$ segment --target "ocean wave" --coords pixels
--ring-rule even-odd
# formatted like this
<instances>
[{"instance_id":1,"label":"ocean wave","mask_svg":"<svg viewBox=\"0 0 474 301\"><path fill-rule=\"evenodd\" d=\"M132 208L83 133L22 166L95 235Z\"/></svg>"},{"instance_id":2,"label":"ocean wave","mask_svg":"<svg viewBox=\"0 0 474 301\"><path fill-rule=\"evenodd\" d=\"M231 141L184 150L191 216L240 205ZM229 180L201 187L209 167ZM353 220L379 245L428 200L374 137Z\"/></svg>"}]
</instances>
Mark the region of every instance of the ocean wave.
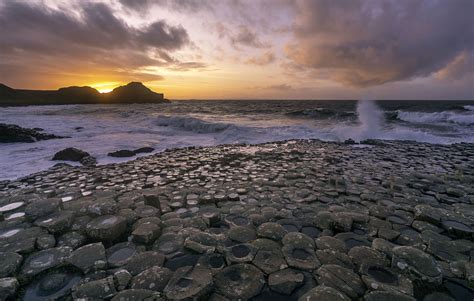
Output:
<instances>
[{"instance_id":1,"label":"ocean wave","mask_svg":"<svg viewBox=\"0 0 474 301\"><path fill-rule=\"evenodd\" d=\"M467 114L454 112L450 111L434 112L430 113L424 112L412 112L398 111L397 115L397 119L408 122L413 123L453 123L463 125L470 125L474 124L474 114Z\"/></svg>"},{"instance_id":2,"label":"ocean wave","mask_svg":"<svg viewBox=\"0 0 474 301\"><path fill-rule=\"evenodd\" d=\"M462 107L464 108L463 109L467 110L468 111L474 111L474 105L466 105Z\"/></svg>"},{"instance_id":3,"label":"ocean wave","mask_svg":"<svg viewBox=\"0 0 474 301\"><path fill-rule=\"evenodd\" d=\"M337 118L347 118L354 117L356 116L355 112L345 111L336 111L329 109L321 108L317 108L315 109L307 109L294 111L286 113L287 116L291 116L300 117L298 116L307 117L320 119Z\"/></svg>"},{"instance_id":4,"label":"ocean wave","mask_svg":"<svg viewBox=\"0 0 474 301\"><path fill-rule=\"evenodd\" d=\"M202 120L194 117L184 116L158 116L157 126L168 126L180 129L187 131L192 131L198 133L215 133L222 132L230 128L236 127L234 125L227 123L215 123Z\"/></svg>"}]
</instances>

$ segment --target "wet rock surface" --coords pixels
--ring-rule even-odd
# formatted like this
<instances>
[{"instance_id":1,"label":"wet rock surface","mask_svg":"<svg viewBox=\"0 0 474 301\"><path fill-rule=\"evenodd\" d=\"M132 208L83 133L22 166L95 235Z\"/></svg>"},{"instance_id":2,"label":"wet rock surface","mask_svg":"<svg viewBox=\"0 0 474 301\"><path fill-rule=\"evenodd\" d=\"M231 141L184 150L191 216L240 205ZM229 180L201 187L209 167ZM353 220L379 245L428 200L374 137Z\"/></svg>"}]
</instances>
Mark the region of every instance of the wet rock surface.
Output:
<instances>
[{"instance_id":1,"label":"wet rock surface","mask_svg":"<svg viewBox=\"0 0 474 301\"><path fill-rule=\"evenodd\" d=\"M22 128L22 127L16 125L0 123L0 143L12 143L25 142L30 143L35 142L41 140L55 139L62 138L67 138L65 137L57 136L52 134L48 134L41 132L41 129Z\"/></svg>"},{"instance_id":2,"label":"wet rock surface","mask_svg":"<svg viewBox=\"0 0 474 301\"><path fill-rule=\"evenodd\" d=\"M474 191L474 145L466 144L445 146L406 142L379 142L363 148L348 144L304 140L269 143L256 146L238 145L172 150L124 163L92 167L57 166L49 170L14 181L0 182L0 300L49 300L78 298L94 300L234 300L439 300L469 300L473 298L474 267L473 263Z\"/></svg>"},{"instance_id":3,"label":"wet rock surface","mask_svg":"<svg viewBox=\"0 0 474 301\"><path fill-rule=\"evenodd\" d=\"M82 159L86 157L90 156L90 154L82 150L75 148L71 147L62 150L58 152L53 156L52 160L74 161L78 162Z\"/></svg>"}]
</instances>

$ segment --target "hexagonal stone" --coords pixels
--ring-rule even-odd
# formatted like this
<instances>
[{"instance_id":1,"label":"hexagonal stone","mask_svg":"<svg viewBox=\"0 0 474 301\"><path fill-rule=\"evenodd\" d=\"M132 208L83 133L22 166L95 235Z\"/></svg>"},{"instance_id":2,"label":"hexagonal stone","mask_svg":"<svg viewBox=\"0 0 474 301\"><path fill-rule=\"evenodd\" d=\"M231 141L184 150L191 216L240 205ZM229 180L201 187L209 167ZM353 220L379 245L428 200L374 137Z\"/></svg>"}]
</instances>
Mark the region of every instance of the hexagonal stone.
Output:
<instances>
[{"instance_id":1,"label":"hexagonal stone","mask_svg":"<svg viewBox=\"0 0 474 301\"><path fill-rule=\"evenodd\" d=\"M123 267L133 275L136 275L154 266L162 266L165 260L164 255L158 252L154 251L146 251L137 254L130 258L127 262Z\"/></svg>"},{"instance_id":2,"label":"hexagonal stone","mask_svg":"<svg viewBox=\"0 0 474 301\"><path fill-rule=\"evenodd\" d=\"M344 233L340 233L334 236L334 237L343 241L346 246L349 250L354 247L359 246L370 246L370 242L365 238L352 232L346 232Z\"/></svg>"},{"instance_id":3,"label":"hexagonal stone","mask_svg":"<svg viewBox=\"0 0 474 301\"><path fill-rule=\"evenodd\" d=\"M161 228L157 225L153 223L142 223L135 228L132 233L132 240L138 243L148 244L155 241L158 236L159 236L161 232Z\"/></svg>"},{"instance_id":4,"label":"hexagonal stone","mask_svg":"<svg viewBox=\"0 0 474 301\"><path fill-rule=\"evenodd\" d=\"M268 238L274 240L279 241L289 232L283 228L283 226L277 223L272 222L268 222L260 225L257 229L257 234L259 237Z\"/></svg>"},{"instance_id":5,"label":"hexagonal stone","mask_svg":"<svg viewBox=\"0 0 474 301\"><path fill-rule=\"evenodd\" d=\"M249 242L255 240L257 235L254 229L250 227L234 227L230 229L229 230L227 234L230 239L241 243Z\"/></svg>"},{"instance_id":6,"label":"hexagonal stone","mask_svg":"<svg viewBox=\"0 0 474 301\"><path fill-rule=\"evenodd\" d=\"M106 268L107 261L105 253L105 249L102 243L93 243L81 247L72 252L72 253L66 261L80 269L85 273L102 269Z\"/></svg>"},{"instance_id":7,"label":"hexagonal stone","mask_svg":"<svg viewBox=\"0 0 474 301\"><path fill-rule=\"evenodd\" d=\"M90 215L95 216L109 215L113 215L117 213L119 208L116 201L112 199L106 198L101 198L103 199L98 199L96 200L87 207L87 211Z\"/></svg>"},{"instance_id":8,"label":"hexagonal stone","mask_svg":"<svg viewBox=\"0 0 474 301\"><path fill-rule=\"evenodd\" d=\"M36 248L40 250L43 250L55 247L56 243L56 240L54 235L47 234L39 236L36 240Z\"/></svg>"},{"instance_id":9,"label":"hexagonal stone","mask_svg":"<svg viewBox=\"0 0 474 301\"><path fill-rule=\"evenodd\" d=\"M198 299L210 292L212 284L212 274L208 269L197 266L194 267L188 266L177 269L163 291L167 298L173 300L182 300L188 298Z\"/></svg>"},{"instance_id":10,"label":"hexagonal stone","mask_svg":"<svg viewBox=\"0 0 474 301\"><path fill-rule=\"evenodd\" d=\"M473 238L474 236L474 228L473 226L458 220L443 220L441 224L443 228L451 234L460 237L469 238Z\"/></svg>"},{"instance_id":11,"label":"hexagonal stone","mask_svg":"<svg viewBox=\"0 0 474 301\"><path fill-rule=\"evenodd\" d=\"M199 257L198 264L209 269L213 275L224 268L226 266L225 257L218 253L206 253Z\"/></svg>"},{"instance_id":12,"label":"hexagonal stone","mask_svg":"<svg viewBox=\"0 0 474 301\"><path fill-rule=\"evenodd\" d=\"M47 216L60 210L61 199L57 198L53 198L49 199L32 201L25 209L25 213L26 217L32 220L35 220L41 217Z\"/></svg>"},{"instance_id":13,"label":"hexagonal stone","mask_svg":"<svg viewBox=\"0 0 474 301\"><path fill-rule=\"evenodd\" d=\"M71 249L75 249L85 244L87 240L86 236L79 233L80 232L71 231L73 232L68 232L62 235L58 238L57 245L58 247L67 246L73 248Z\"/></svg>"},{"instance_id":14,"label":"hexagonal stone","mask_svg":"<svg viewBox=\"0 0 474 301\"><path fill-rule=\"evenodd\" d=\"M154 266L145 270L137 275L132 279L131 286L132 289L144 289L162 292L166 286L173 275L173 272L164 267Z\"/></svg>"},{"instance_id":15,"label":"hexagonal stone","mask_svg":"<svg viewBox=\"0 0 474 301\"><path fill-rule=\"evenodd\" d=\"M285 260L281 251L280 245L274 241L267 239L257 239L252 243L258 250L252 262L256 266L267 274L269 274L288 267L286 260Z\"/></svg>"},{"instance_id":16,"label":"hexagonal stone","mask_svg":"<svg viewBox=\"0 0 474 301\"><path fill-rule=\"evenodd\" d=\"M353 299L363 295L366 289L364 284L361 280L359 276L351 270L345 268L338 265L334 265L328 264L320 267L315 273L315 277L320 285L332 287L348 296Z\"/></svg>"},{"instance_id":17,"label":"hexagonal stone","mask_svg":"<svg viewBox=\"0 0 474 301\"><path fill-rule=\"evenodd\" d=\"M152 206L145 205L143 206L138 207L134 210L138 217L143 218L150 217L154 217L158 216L160 211L156 208Z\"/></svg>"},{"instance_id":18,"label":"hexagonal stone","mask_svg":"<svg viewBox=\"0 0 474 301\"><path fill-rule=\"evenodd\" d=\"M20 286L20 285L17 279L12 277L8 277L10 278L0 278L0 300L8 300L16 296L17 291Z\"/></svg>"},{"instance_id":19,"label":"hexagonal stone","mask_svg":"<svg viewBox=\"0 0 474 301\"><path fill-rule=\"evenodd\" d=\"M413 247L401 246L393 247L392 267L396 268L404 272L409 274L411 277L420 279L424 281L435 283L440 283L442 278L441 269L433 257L418 249Z\"/></svg>"},{"instance_id":20,"label":"hexagonal stone","mask_svg":"<svg viewBox=\"0 0 474 301\"><path fill-rule=\"evenodd\" d=\"M225 253L226 255L226 259L228 263L241 263L248 262L252 261L255 256L257 249L253 245L243 243L245 244L238 244L227 248Z\"/></svg>"},{"instance_id":21,"label":"hexagonal stone","mask_svg":"<svg viewBox=\"0 0 474 301\"><path fill-rule=\"evenodd\" d=\"M51 215L37 219L34 224L41 227L46 228L49 232L54 234L58 233L62 233L69 229L73 223L74 217L74 213L71 211L60 211Z\"/></svg>"},{"instance_id":22,"label":"hexagonal stone","mask_svg":"<svg viewBox=\"0 0 474 301\"><path fill-rule=\"evenodd\" d=\"M27 287L24 295L23 300L36 300L40 301L49 300L63 300L66 296L70 294L72 287L80 281L82 277L76 273L71 273L60 271L53 271L55 272L48 273L42 276L31 283Z\"/></svg>"},{"instance_id":23,"label":"hexagonal stone","mask_svg":"<svg viewBox=\"0 0 474 301\"><path fill-rule=\"evenodd\" d=\"M35 250L36 237L31 237L29 238L25 238L21 240L17 240L9 242L0 242L0 252L16 252L22 254L28 254Z\"/></svg>"},{"instance_id":24,"label":"hexagonal stone","mask_svg":"<svg viewBox=\"0 0 474 301\"><path fill-rule=\"evenodd\" d=\"M359 268L364 264L369 265L387 266L390 264L389 260L385 256L385 255L377 251L365 246L358 246L360 247L355 247L350 250L348 254L354 264Z\"/></svg>"},{"instance_id":25,"label":"hexagonal stone","mask_svg":"<svg viewBox=\"0 0 474 301\"><path fill-rule=\"evenodd\" d=\"M346 268L353 269L354 265L351 259L347 254L334 250L329 249L325 249L323 250L316 250L316 255L321 263L322 264L336 264Z\"/></svg>"},{"instance_id":26,"label":"hexagonal stone","mask_svg":"<svg viewBox=\"0 0 474 301\"><path fill-rule=\"evenodd\" d=\"M72 294L73 298L77 299L84 298L94 300L100 300L112 297L117 293L114 282L113 276L109 276L109 277L101 279L88 282L74 287Z\"/></svg>"},{"instance_id":27,"label":"hexagonal stone","mask_svg":"<svg viewBox=\"0 0 474 301\"><path fill-rule=\"evenodd\" d=\"M377 301L381 300L394 301L415 301L416 299L412 297L398 292L386 291L374 291L370 292L364 296L364 301Z\"/></svg>"},{"instance_id":28,"label":"hexagonal stone","mask_svg":"<svg viewBox=\"0 0 474 301\"><path fill-rule=\"evenodd\" d=\"M259 269L249 264L235 264L237 265L232 265L225 268L215 275L215 283L217 292L231 299L249 299L259 294L265 282L263 274Z\"/></svg>"},{"instance_id":29,"label":"hexagonal stone","mask_svg":"<svg viewBox=\"0 0 474 301\"><path fill-rule=\"evenodd\" d=\"M368 288L372 290L388 291L397 292L413 296L413 285L411 281L403 275L395 273L392 269L386 267L380 266L373 266L367 265L362 268L363 272L362 279Z\"/></svg>"},{"instance_id":30,"label":"hexagonal stone","mask_svg":"<svg viewBox=\"0 0 474 301\"><path fill-rule=\"evenodd\" d=\"M184 239L182 235L175 233L166 233L164 234L163 234L157 239L153 245L152 249L158 251L166 256L171 255L183 248L184 244Z\"/></svg>"},{"instance_id":31,"label":"hexagonal stone","mask_svg":"<svg viewBox=\"0 0 474 301\"><path fill-rule=\"evenodd\" d=\"M186 238L184 245L186 248L194 251L198 253L201 253L212 252L215 250L217 242L214 236L208 233L202 232L198 232L193 234Z\"/></svg>"},{"instance_id":32,"label":"hexagonal stone","mask_svg":"<svg viewBox=\"0 0 474 301\"><path fill-rule=\"evenodd\" d=\"M16 272L22 261L23 257L20 255L16 253L12 252L0 252L0 278L11 276L16 273Z\"/></svg>"},{"instance_id":33,"label":"hexagonal stone","mask_svg":"<svg viewBox=\"0 0 474 301\"><path fill-rule=\"evenodd\" d=\"M330 236L321 236L323 237L318 237L315 241L316 245L318 249L324 249L335 250L340 252L345 253L349 250L348 249L345 244L344 241Z\"/></svg>"},{"instance_id":34,"label":"hexagonal stone","mask_svg":"<svg viewBox=\"0 0 474 301\"><path fill-rule=\"evenodd\" d=\"M331 287L325 286L317 286L309 291L299 298L299 301L350 301L351 299L349 298L341 292Z\"/></svg>"},{"instance_id":35,"label":"hexagonal stone","mask_svg":"<svg viewBox=\"0 0 474 301\"><path fill-rule=\"evenodd\" d=\"M115 284L117 290L122 290L126 288L130 282L132 278L132 276L127 270L123 269L118 269L120 270L115 271L113 275L114 280Z\"/></svg>"},{"instance_id":36,"label":"hexagonal stone","mask_svg":"<svg viewBox=\"0 0 474 301\"><path fill-rule=\"evenodd\" d=\"M314 249L306 247L300 247L292 245L284 245L282 248L282 252L289 266L300 269L312 270L320 266L321 264L316 256Z\"/></svg>"},{"instance_id":37,"label":"hexagonal stone","mask_svg":"<svg viewBox=\"0 0 474 301\"><path fill-rule=\"evenodd\" d=\"M113 241L120 237L126 231L127 227L127 223L126 219L120 216L105 215L96 218L91 221L87 224L86 229L87 235L91 238L95 240L102 241Z\"/></svg>"},{"instance_id":38,"label":"hexagonal stone","mask_svg":"<svg viewBox=\"0 0 474 301\"><path fill-rule=\"evenodd\" d=\"M434 208L428 205L422 204L414 206L414 210L415 218L418 220L425 221L435 225L438 225L441 220L441 218L446 215L445 214L442 210L438 208Z\"/></svg>"},{"instance_id":39,"label":"hexagonal stone","mask_svg":"<svg viewBox=\"0 0 474 301\"><path fill-rule=\"evenodd\" d=\"M120 292L114 296L111 300L112 301L132 301L153 300L160 300L160 294L156 292L151 290L141 289L128 289Z\"/></svg>"},{"instance_id":40,"label":"hexagonal stone","mask_svg":"<svg viewBox=\"0 0 474 301\"><path fill-rule=\"evenodd\" d=\"M21 269L20 273L22 276L27 278L32 277L44 271L57 266L63 263L67 257L72 253L72 249L68 247L57 248L49 249L37 252L27 257Z\"/></svg>"},{"instance_id":41,"label":"hexagonal stone","mask_svg":"<svg viewBox=\"0 0 474 301\"><path fill-rule=\"evenodd\" d=\"M110 267L120 267L126 264L137 254L137 250L135 244L126 242L120 243L114 245L106 250L107 262Z\"/></svg>"},{"instance_id":42,"label":"hexagonal stone","mask_svg":"<svg viewBox=\"0 0 474 301\"><path fill-rule=\"evenodd\" d=\"M282 294L289 295L298 287L303 284L304 279L304 275L296 270L288 268L289 269L284 269L273 273L269 275L268 280L268 285L272 290Z\"/></svg>"}]
</instances>

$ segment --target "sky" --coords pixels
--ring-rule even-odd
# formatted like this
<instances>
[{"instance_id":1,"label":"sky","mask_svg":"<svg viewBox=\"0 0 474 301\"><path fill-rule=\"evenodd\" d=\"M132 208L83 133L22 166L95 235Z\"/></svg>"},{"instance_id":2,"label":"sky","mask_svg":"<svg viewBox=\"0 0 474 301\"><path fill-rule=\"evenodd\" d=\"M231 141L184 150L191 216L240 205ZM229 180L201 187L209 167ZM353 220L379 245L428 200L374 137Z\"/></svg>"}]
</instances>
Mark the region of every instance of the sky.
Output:
<instances>
[{"instance_id":1,"label":"sky","mask_svg":"<svg viewBox=\"0 0 474 301\"><path fill-rule=\"evenodd\" d=\"M14 88L35 89L55 89L67 86L92 86L103 93L131 81L138 81L171 99L354 99L364 98L385 99L474 99L474 0L221 0L0 0L0 82Z\"/></svg>"}]
</instances>

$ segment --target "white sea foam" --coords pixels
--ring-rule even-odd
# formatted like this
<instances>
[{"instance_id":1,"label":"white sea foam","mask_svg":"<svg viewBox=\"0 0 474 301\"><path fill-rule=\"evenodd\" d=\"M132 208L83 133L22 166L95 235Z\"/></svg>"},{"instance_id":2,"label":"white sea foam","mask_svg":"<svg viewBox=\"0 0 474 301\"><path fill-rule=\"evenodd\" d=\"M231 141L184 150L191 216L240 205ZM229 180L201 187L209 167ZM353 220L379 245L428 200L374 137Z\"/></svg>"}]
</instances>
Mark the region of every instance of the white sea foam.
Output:
<instances>
[{"instance_id":1,"label":"white sea foam","mask_svg":"<svg viewBox=\"0 0 474 301\"><path fill-rule=\"evenodd\" d=\"M180 129L188 131L192 131L198 133L212 133L221 132L233 126L228 123L217 123L207 122L203 120L197 118L186 116L158 116L157 125L162 126L169 126Z\"/></svg>"},{"instance_id":2,"label":"white sea foam","mask_svg":"<svg viewBox=\"0 0 474 301\"><path fill-rule=\"evenodd\" d=\"M434 112L411 112L399 111L397 115L399 119L407 122L418 123L427 123L431 124L438 123L452 123L466 125L470 125L474 124L474 113L460 113L452 111Z\"/></svg>"},{"instance_id":3,"label":"white sea foam","mask_svg":"<svg viewBox=\"0 0 474 301\"><path fill-rule=\"evenodd\" d=\"M466 105L462 107L466 110L473 111L474 111L474 105Z\"/></svg>"}]
</instances>

